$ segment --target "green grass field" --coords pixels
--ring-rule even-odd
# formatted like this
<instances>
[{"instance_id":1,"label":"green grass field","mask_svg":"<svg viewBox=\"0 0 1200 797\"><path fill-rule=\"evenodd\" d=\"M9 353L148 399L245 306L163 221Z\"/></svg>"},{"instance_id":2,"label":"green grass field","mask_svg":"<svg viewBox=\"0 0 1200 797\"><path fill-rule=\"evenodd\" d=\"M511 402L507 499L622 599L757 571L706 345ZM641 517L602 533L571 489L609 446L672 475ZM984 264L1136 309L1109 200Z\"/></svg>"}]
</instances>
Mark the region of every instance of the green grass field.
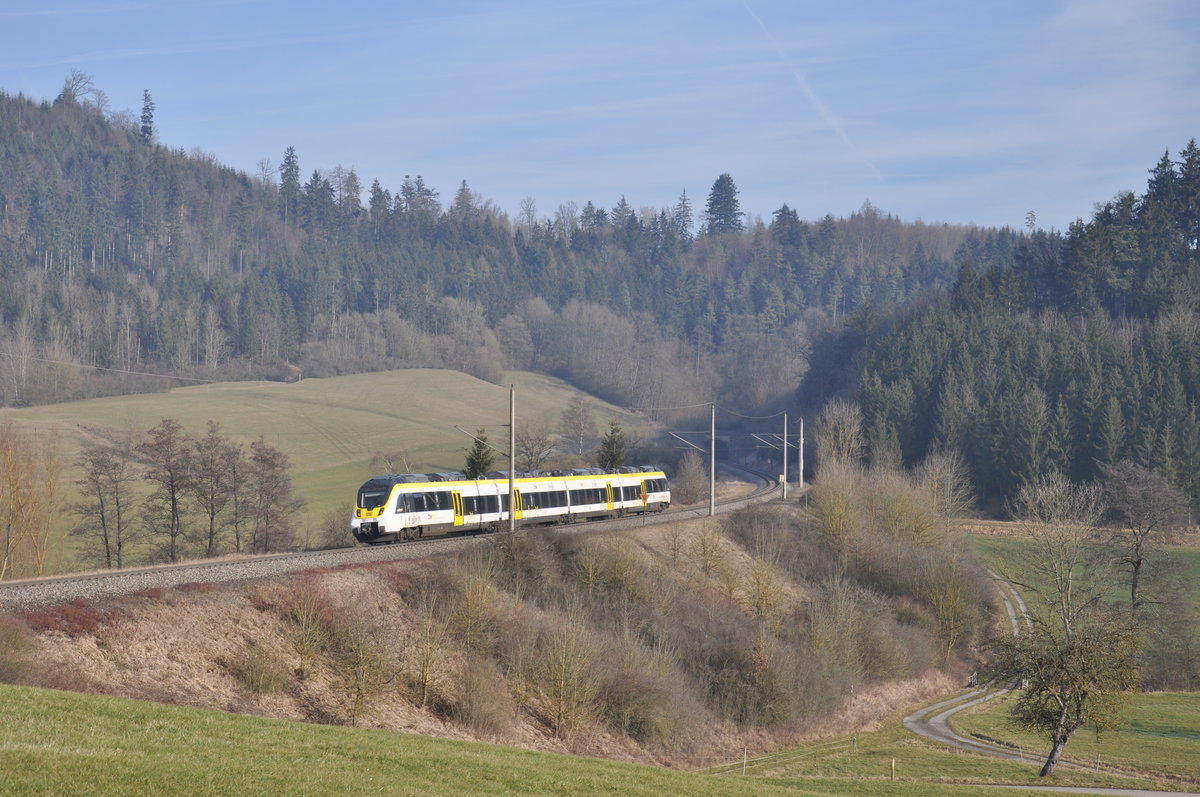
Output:
<instances>
[{"instance_id":1,"label":"green grass field","mask_svg":"<svg viewBox=\"0 0 1200 797\"><path fill-rule=\"evenodd\" d=\"M224 433L246 444L261 436L290 457L296 491L308 502L305 516L311 529L331 512L349 518L356 488L382 466L371 463L380 454L390 457L396 470L460 470L472 439L455 428L488 430L491 442L501 449L507 449L508 385L494 385L454 371L414 369L288 383L266 382L225 383L179 388L166 393L134 395L0 411L0 421L11 420L19 428L55 445L67 466L64 481L72 503L75 499L75 461L83 444L101 437L133 433L140 440L146 430L167 416L178 421L192 434L204 434L208 420L218 421ZM516 389L517 426L532 425L554 431L568 402L578 391L562 381L540 374L517 372L508 375ZM593 399L598 433L612 417L631 430L643 419ZM507 468L501 456L496 468Z\"/></svg>"},{"instance_id":2,"label":"green grass field","mask_svg":"<svg viewBox=\"0 0 1200 797\"><path fill-rule=\"evenodd\" d=\"M0 685L4 721L0 726L0 793L7 795L50 794L128 795L326 794L501 795L513 794L712 795L891 795L903 797L976 794L980 783L1028 785L1038 782L1035 768L948 750L912 737L894 721L879 732L858 737L856 749L830 749L826 743L791 752L793 763L775 769L771 777L741 775L739 766L725 774L684 773L658 768L373 730L310 725L120 699ZM1150 787L1149 781L1065 771L1050 780L1055 785ZM890 781L891 759L897 759L897 781ZM988 794L1017 794L1004 788ZM1147 715L1152 724L1167 717Z\"/></svg>"},{"instance_id":3,"label":"green grass field","mask_svg":"<svg viewBox=\"0 0 1200 797\"><path fill-rule=\"evenodd\" d=\"M1066 747L1065 757L1068 761L1129 771L1151 771L1200 783L1200 762L1196 759L1200 746L1200 694L1139 694L1132 704L1125 727L1097 738L1095 732L1081 729ZM989 702L984 710L973 713L964 712L952 719L952 727L962 735L976 734L995 739L1001 739L1031 754L1043 756L1048 752L1048 743L1039 737L1016 730L1008 723L1007 714L1011 697Z\"/></svg>"}]
</instances>

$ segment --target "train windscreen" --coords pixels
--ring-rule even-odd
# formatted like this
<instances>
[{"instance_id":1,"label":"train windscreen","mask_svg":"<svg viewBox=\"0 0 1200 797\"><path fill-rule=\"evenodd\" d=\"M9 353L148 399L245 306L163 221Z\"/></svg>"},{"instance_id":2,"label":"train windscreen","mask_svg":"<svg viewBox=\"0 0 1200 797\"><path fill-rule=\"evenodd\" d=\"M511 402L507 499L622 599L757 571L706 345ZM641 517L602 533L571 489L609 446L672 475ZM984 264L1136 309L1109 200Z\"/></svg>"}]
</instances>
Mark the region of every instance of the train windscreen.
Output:
<instances>
[{"instance_id":1,"label":"train windscreen","mask_svg":"<svg viewBox=\"0 0 1200 797\"><path fill-rule=\"evenodd\" d=\"M358 504L360 508L367 509L374 509L380 507L386 502L390 492L390 485L373 485L369 483L361 487L358 498Z\"/></svg>"}]
</instances>

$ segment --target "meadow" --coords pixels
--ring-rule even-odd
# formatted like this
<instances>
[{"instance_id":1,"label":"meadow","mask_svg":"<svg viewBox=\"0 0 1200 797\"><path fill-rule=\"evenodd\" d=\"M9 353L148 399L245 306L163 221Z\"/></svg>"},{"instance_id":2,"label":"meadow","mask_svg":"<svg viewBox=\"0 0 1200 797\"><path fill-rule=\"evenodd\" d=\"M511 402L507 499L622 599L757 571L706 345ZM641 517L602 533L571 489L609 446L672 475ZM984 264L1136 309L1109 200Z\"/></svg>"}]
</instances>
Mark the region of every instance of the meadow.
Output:
<instances>
[{"instance_id":1,"label":"meadow","mask_svg":"<svg viewBox=\"0 0 1200 797\"><path fill-rule=\"evenodd\" d=\"M164 393L131 395L25 408L0 409L0 422L11 421L20 430L54 446L63 461L67 503L75 501L76 460L83 445L99 441L138 440L164 417L178 420L191 435L204 434L209 419L218 422L223 433L246 445L260 436L289 456L296 493L306 501L301 539L316 544L319 525L332 517L348 521L357 487L370 476L388 472L460 470L473 439L466 433L484 427L493 445L502 450L507 449L508 384L496 385L455 371L413 369L292 382L236 382L180 387ZM562 381L541 374L514 372L507 376L515 387L517 428L532 426L552 433L559 427L562 412L579 391ZM612 417L629 430L645 420L589 396L598 433ZM79 565L67 546L62 569L76 569ZM66 517L58 532L64 535L73 523ZM498 455L497 468L507 468L503 457Z\"/></svg>"},{"instance_id":2,"label":"meadow","mask_svg":"<svg viewBox=\"0 0 1200 797\"><path fill-rule=\"evenodd\" d=\"M978 793L978 783L1029 785L1040 783L1034 767L954 751L919 740L901 728L898 719L840 746L825 741L782 752L768 777L751 767L744 776L738 761L723 774L678 772L654 767L368 729L311 725L124 699L0 685L5 721L0 727L0 792L9 795L86 793L100 796L140 793L203 795L281 793L300 795L347 793L470 795L486 794L741 795L877 795L950 797ZM1050 779L1053 785L1171 788L1171 783L1065 770ZM1181 720L1194 733L1196 712L1181 702L1175 708L1153 707L1144 716L1143 736L1153 750L1155 734ZM988 794L1014 795L1020 792L997 787ZM897 760L897 780L891 781L891 759Z\"/></svg>"}]
</instances>

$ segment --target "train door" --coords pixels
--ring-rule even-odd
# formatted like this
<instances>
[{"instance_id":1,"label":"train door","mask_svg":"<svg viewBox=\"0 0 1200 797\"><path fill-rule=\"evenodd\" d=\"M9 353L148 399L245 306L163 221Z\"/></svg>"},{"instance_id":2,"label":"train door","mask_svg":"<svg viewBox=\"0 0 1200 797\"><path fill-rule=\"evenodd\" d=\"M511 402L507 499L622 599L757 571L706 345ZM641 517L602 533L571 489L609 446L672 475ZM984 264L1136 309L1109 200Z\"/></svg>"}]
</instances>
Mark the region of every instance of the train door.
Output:
<instances>
[{"instance_id":1,"label":"train door","mask_svg":"<svg viewBox=\"0 0 1200 797\"><path fill-rule=\"evenodd\" d=\"M646 480L641 480L641 484L640 499L644 508L648 503L649 492Z\"/></svg>"},{"instance_id":2,"label":"train door","mask_svg":"<svg viewBox=\"0 0 1200 797\"><path fill-rule=\"evenodd\" d=\"M451 491L454 514L454 526L460 526L464 525L464 506L462 497L460 491Z\"/></svg>"},{"instance_id":3,"label":"train door","mask_svg":"<svg viewBox=\"0 0 1200 797\"><path fill-rule=\"evenodd\" d=\"M607 503L607 507L608 511L614 511L614 490L611 482L606 483Z\"/></svg>"},{"instance_id":4,"label":"train door","mask_svg":"<svg viewBox=\"0 0 1200 797\"><path fill-rule=\"evenodd\" d=\"M520 490L514 488L513 501L515 508L515 519L520 521L523 517L523 504Z\"/></svg>"}]
</instances>

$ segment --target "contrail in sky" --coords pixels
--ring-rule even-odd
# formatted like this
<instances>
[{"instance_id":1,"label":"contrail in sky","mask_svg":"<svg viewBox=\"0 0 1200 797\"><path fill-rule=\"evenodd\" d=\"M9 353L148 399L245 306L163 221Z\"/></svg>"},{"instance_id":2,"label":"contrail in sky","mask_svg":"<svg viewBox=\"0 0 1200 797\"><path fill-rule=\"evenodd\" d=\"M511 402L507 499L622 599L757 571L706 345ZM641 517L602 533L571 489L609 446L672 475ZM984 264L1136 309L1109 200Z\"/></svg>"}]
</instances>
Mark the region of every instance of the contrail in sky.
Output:
<instances>
[{"instance_id":1,"label":"contrail in sky","mask_svg":"<svg viewBox=\"0 0 1200 797\"><path fill-rule=\"evenodd\" d=\"M869 167L879 180L883 180L883 174L871 161L867 159L849 137L841 122L813 90L802 73L792 65L791 61L781 43L774 37L758 15L744 2L740 4L757 24L777 53L780 59L791 71L797 86L812 108L827 126L834 131L850 151L864 164Z\"/></svg>"}]
</instances>

